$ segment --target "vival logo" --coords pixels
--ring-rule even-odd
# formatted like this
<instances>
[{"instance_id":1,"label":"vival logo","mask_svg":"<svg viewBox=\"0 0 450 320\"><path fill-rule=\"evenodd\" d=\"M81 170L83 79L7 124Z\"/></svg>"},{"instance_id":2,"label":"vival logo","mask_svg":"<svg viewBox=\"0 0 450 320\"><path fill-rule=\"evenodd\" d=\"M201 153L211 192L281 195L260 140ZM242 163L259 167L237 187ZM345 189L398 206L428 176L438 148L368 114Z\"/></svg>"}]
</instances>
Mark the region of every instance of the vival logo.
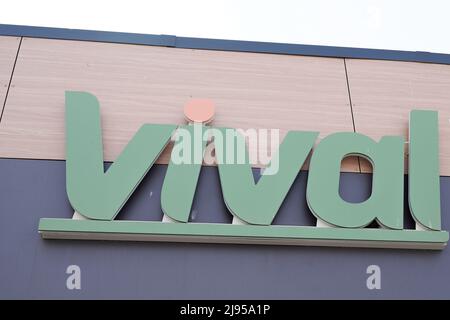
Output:
<instances>
[{"instance_id":1,"label":"vival logo","mask_svg":"<svg viewBox=\"0 0 450 320\"><path fill-rule=\"evenodd\" d=\"M233 151L245 153L245 138L234 129L212 128L219 174L224 200L229 210L240 224L193 223L188 221L205 150L206 138L177 149L178 141L172 151L161 194L161 208L172 223L149 221L119 221L114 219L135 189L164 149L177 129L177 125L144 124L105 174L103 164L103 154L99 104L92 94L81 92L66 92L66 165L67 193L72 207L85 219L54 219L44 218L40 220L39 231L44 238L168 241L344 246L443 249L448 241L448 232L441 230L438 130L438 113L433 111L414 110L410 113L409 136L409 206L416 224L416 230L403 230L404 172L404 138L395 136L384 136L377 142L364 135L352 132L342 132L331 134L320 141L313 152L310 163L306 196L309 209L325 227L271 225L299 171L313 147L319 132L289 131L274 156L277 160L276 173L264 175L255 184L248 156L241 162L225 161ZM367 158L374 168L371 197L361 203L348 203L339 196L340 163L347 155L358 155ZM194 124L180 127L194 137L196 130L201 138L210 129L200 122L211 119L213 113L207 112L195 122L196 114L191 112ZM192 149L191 155L201 155L197 161L175 161L181 149L184 153ZM374 221L380 224L380 228L363 228Z\"/></svg>"}]
</instances>

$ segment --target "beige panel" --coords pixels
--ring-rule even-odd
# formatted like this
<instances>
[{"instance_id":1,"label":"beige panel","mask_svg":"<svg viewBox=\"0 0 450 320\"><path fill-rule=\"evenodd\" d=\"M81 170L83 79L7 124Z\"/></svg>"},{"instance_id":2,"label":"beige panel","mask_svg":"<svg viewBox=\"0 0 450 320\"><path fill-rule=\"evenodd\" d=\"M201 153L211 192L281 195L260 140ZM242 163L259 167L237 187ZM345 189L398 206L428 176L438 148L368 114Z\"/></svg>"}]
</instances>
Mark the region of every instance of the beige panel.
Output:
<instances>
[{"instance_id":1,"label":"beige panel","mask_svg":"<svg viewBox=\"0 0 450 320\"><path fill-rule=\"evenodd\" d=\"M0 113L3 105L6 95L12 71L18 48L20 42L20 38L14 37L0 36Z\"/></svg>"},{"instance_id":2,"label":"beige panel","mask_svg":"<svg viewBox=\"0 0 450 320\"><path fill-rule=\"evenodd\" d=\"M5 157L55 159L64 159L64 90L78 90L91 92L98 97L101 107L105 160L114 160L132 136L143 123L184 123L183 106L191 97L212 99L216 105L216 115L213 125L240 128L279 128L283 137L287 130L321 130L321 137L336 131L353 131L343 59L182 49L143 46L24 38L14 76L14 82L0 127L0 156ZM344 165L345 170L358 172L357 162L350 158ZM167 162L167 157L163 156L160 162Z\"/></svg>"},{"instance_id":3,"label":"beige panel","mask_svg":"<svg viewBox=\"0 0 450 320\"><path fill-rule=\"evenodd\" d=\"M411 109L430 109L439 111L440 141L440 163L442 175L450 175L450 65L444 65L420 63L348 59L347 66L356 131L367 135L377 140L384 135L403 135L407 140L408 136L409 114ZM371 171L371 167L362 162L362 171Z\"/></svg>"}]
</instances>

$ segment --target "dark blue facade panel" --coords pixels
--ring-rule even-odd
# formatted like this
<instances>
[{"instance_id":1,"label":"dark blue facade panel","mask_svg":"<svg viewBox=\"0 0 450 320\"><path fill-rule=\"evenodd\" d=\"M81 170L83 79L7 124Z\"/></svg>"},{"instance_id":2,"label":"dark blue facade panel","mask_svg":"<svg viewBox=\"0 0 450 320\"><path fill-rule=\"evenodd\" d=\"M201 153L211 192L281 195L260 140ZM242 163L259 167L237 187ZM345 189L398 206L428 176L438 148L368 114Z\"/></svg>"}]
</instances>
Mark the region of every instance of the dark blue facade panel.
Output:
<instances>
[{"instance_id":1,"label":"dark blue facade panel","mask_svg":"<svg viewBox=\"0 0 450 320\"><path fill-rule=\"evenodd\" d=\"M443 64L450 64L450 54L445 54L415 51L389 50L343 47L279 43L248 41L215 39L184 37L179 37L172 35L159 35L102 31L72 29L41 27L16 25L0 24L0 35L72 40L90 41L171 47L194 49L214 50L265 53L297 55L331 57L369 59L434 63Z\"/></svg>"},{"instance_id":2,"label":"dark blue facade panel","mask_svg":"<svg viewBox=\"0 0 450 320\"><path fill-rule=\"evenodd\" d=\"M450 283L448 279L450 267L450 252L447 248L442 251L306 247L169 243L62 240L42 240L38 233L38 220L43 217L70 218L73 212L65 193L65 161L0 159L0 298L174 298L233 299L250 298L259 299L312 298L450 298ZM160 220L162 216L159 199L166 166L156 165L148 174L119 215L118 219L145 220ZM222 200L217 168L206 167L202 170L190 221L228 223L232 220ZM301 172L274 222L278 224L314 225L315 221L307 207L305 197L307 172ZM343 172L341 180L341 195L348 201L361 201L370 194L371 175ZM450 177L441 177L443 229L450 230ZM66 286L68 265L78 265L81 270L81 290L69 290ZM369 290L366 285L368 265L378 265L381 270L381 290ZM413 228L412 222L407 213L406 227Z\"/></svg>"}]
</instances>

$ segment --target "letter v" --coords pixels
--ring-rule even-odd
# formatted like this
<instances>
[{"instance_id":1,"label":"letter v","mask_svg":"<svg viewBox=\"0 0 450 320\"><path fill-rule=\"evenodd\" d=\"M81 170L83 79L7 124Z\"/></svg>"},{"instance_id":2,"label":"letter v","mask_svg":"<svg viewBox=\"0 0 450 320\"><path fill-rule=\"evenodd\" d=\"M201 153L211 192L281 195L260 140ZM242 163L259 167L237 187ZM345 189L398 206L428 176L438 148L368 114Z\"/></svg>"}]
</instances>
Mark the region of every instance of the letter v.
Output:
<instances>
[{"instance_id":1,"label":"letter v","mask_svg":"<svg viewBox=\"0 0 450 320\"><path fill-rule=\"evenodd\" d=\"M247 163L242 164L230 163L218 163L219 173L224 199L227 206L230 211L239 218L250 224L267 225L271 224L300 170L302 165L306 159L313 146L314 142L318 136L318 132L289 131L280 146L278 151L279 163L278 173L271 175L264 175L255 183L247 154L245 158ZM226 152L231 151L227 146L231 142L217 143L215 139L216 155L218 159L227 159ZM236 131L234 139L236 143L230 145L239 146L245 146L245 138ZM227 136L225 132L233 129L220 128L223 137Z\"/></svg>"},{"instance_id":2,"label":"letter v","mask_svg":"<svg viewBox=\"0 0 450 320\"><path fill-rule=\"evenodd\" d=\"M177 125L154 125L146 124L141 127L118 157L105 173L103 161L103 151L99 104L96 97L86 92L78 92L66 91L65 97L66 101L66 187L69 200L74 210L88 218L99 220L112 220L126 202L167 144Z\"/></svg>"}]
</instances>

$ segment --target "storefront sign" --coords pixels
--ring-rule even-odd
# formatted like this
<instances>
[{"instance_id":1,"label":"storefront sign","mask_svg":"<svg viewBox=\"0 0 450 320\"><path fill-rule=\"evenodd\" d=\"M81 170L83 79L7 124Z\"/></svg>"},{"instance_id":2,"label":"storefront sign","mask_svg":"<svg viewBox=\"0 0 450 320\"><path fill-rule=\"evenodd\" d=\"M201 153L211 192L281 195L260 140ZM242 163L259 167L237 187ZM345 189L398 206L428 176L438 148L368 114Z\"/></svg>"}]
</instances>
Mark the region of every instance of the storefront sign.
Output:
<instances>
[{"instance_id":1,"label":"storefront sign","mask_svg":"<svg viewBox=\"0 0 450 320\"><path fill-rule=\"evenodd\" d=\"M210 128L200 123L186 126L145 124L141 127L109 169L104 173L102 138L99 103L92 94L81 92L66 92L66 166L67 192L72 208L87 219L40 219L39 230L44 238L95 239L206 242L380 247L434 249L443 249L448 241L448 232L441 230L438 129L438 113L433 111L415 110L410 112L408 169L409 183L408 193L410 210L416 223L416 230L403 230L404 172L404 138L399 136L384 136L377 142L364 135L352 132L341 132L330 135L321 140L314 149L310 162L306 198L313 216L330 227L271 225L293 182L316 142L319 132L289 131L281 143L277 154L278 168L276 174L264 175L255 184L249 162L239 163L217 162L224 200L230 212L245 224L188 223L202 161L174 162L175 152L180 152L174 147L162 189L161 204L163 211L174 222L118 221L114 219L168 143L176 130L182 128L188 132L199 130L201 138ZM350 203L343 200L339 194L340 165L343 158L350 155L366 157L373 165L372 195L365 201L360 203ZM214 128L215 155L219 159L228 158L231 149L227 147L232 139L236 146L245 145L243 137L234 129ZM192 154L205 154L206 139L200 139L199 143L192 143ZM374 221L380 224L380 228L364 228ZM225 134L225 130L232 130L234 135Z\"/></svg>"}]
</instances>

